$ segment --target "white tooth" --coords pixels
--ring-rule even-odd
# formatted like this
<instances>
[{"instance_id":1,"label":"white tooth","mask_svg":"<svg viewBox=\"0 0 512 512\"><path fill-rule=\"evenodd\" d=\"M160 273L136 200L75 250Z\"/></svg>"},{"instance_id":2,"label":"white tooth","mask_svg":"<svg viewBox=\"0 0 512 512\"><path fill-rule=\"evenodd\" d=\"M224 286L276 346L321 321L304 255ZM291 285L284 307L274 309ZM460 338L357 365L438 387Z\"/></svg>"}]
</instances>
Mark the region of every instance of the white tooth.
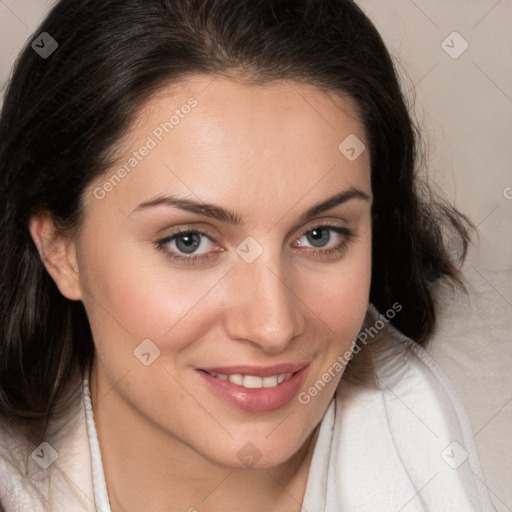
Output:
<instances>
[{"instance_id":1,"label":"white tooth","mask_svg":"<svg viewBox=\"0 0 512 512\"><path fill-rule=\"evenodd\" d=\"M285 375L287 374L279 374L277 378L278 385L279 384L281 384L285 379Z\"/></svg>"},{"instance_id":2,"label":"white tooth","mask_svg":"<svg viewBox=\"0 0 512 512\"><path fill-rule=\"evenodd\" d=\"M255 376L247 375L243 377L243 386L247 388L261 388L263 385L263 380L261 377Z\"/></svg>"},{"instance_id":3,"label":"white tooth","mask_svg":"<svg viewBox=\"0 0 512 512\"><path fill-rule=\"evenodd\" d=\"M216 377L222 380L228 380L228 376L223 374L217 374Z\"/></svg>"},{"instance_id":4,"label":"white tooth","mask_svg":"<svg viewBox=\"0 0 512 512\"><path fill-rule=\"evenodd\" d=\"M278 377L276 376L271 376L267 377L264 377L262 380L262 384L264 388L269 388L277 386L278 382Z\"/></svg>"},{"instance_id":5,"label":"white tooth","mask_svg":"<svg viewBox=\"0 0 512 512\"><path fill-rule=\"evenodd\" d=\"M228 378L229 382L230 382L237 385L243 385L243 378L241 374L231 374L233 375L229 375Z\"/></svg>"},{"instance_id":6,"label":"white tooth","mask_svg":"<svg viewBox=\"0 0 512 512\"><path fill-rule=\"evenodd\" d=\"M292 373L289 373L285 374L285 380L287 380L294 374Z\"/></svg>"}]
</instances>

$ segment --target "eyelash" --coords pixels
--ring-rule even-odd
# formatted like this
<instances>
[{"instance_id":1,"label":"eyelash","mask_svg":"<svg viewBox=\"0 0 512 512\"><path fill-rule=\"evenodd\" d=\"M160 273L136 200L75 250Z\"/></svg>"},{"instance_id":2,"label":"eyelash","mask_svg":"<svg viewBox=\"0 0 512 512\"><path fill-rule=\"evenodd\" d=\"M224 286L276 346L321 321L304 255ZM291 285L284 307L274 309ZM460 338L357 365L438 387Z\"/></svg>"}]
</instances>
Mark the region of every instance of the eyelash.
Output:
<instances>
[{"instance_id":1,"label":"eyelash","mask_svg":"<svg viewBox=\"0 0 512 512\"><path fill-rule=\"evenodd\" d=\"M186 228L175 232L165 238L155 242L157 249L163 251L164 255L173 261L190 265L194 265L208 261L218 253L209 253L205 255L195 256L181 256L172 251L170 251L165 247L181 235L186 234L196 234L204 236L211 240L212 242L217 243L215 239L209 234L203 231L195 229L188 229ZM314 258L320 259L325 257L340 256L345 252L351 242L356 238L356 234L348 228L326 224L319 224L305 231L300 235L299 239L311 232L320 228L326 228L339 234L345 237L338 247L331 249L321 250L323 249L309 250L307 252L313 255Z\"/></svg>"}]
</instances>

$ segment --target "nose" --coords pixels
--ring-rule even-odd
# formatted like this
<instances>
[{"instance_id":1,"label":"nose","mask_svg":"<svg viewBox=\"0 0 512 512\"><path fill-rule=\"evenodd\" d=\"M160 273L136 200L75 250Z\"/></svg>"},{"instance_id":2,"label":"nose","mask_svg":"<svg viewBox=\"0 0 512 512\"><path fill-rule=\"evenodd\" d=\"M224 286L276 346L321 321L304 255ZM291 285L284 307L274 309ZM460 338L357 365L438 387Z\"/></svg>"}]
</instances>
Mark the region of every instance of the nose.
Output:
<instances>
[{"instance_id":1,"label":"nose","mask_svg":"<svg viewBox=\"0 0 512 512\"><path fill-rule=\"evenodd\" d=\"M276 353L284 350L295 337L303 332L304 320L301 310L301 302L295 291L290 286L290 268L284 273L282 264L263 253L260 257L250 264L240 261L229 291L231 298L225 322L225 327L231 339L248 342L259 347L259 349L269 353Z\"/></svg>"}]
</instances>

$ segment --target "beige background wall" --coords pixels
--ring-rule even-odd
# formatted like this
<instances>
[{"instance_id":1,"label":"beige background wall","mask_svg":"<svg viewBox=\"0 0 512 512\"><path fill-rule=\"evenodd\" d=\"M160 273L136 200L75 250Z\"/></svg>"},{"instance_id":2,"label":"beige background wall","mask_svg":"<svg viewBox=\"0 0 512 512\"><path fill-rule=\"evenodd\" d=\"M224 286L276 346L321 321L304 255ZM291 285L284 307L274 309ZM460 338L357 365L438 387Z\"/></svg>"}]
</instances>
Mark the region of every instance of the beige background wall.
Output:
<instances>
[{"instance_id":1,"label":"beige background wall","mask_svg":"<svg viewBox=\"0 0 512 512\"><path fill-rule=\"evenodd\" d=\"M481 241L472 250L467 263L480 269L489 270L512 267L512 94L512 62L510 58L512 43L512 2L491 0L391 0L360 0L359 3L374 22L406 74L405 90L415 87L417 116L430 149L430 175L449 199L468 215L478 227ZM459 57L453 58L443 50L442 43L453 32L458 32L469 46ZM463 41L449 38L445 45L455 47L449 51L465 48Z\"/></svg>"},{"instance_id":2,"label":"beige background wall","mask_svg":"<svg viewBox=\"0 0 512 512\"><path fill-rule=\"evenodd\" d=\"M455 384L468 411L490 493L498 511L512 511L512 377L511 320L512 314L512 60L509 55L512 44L512 0L358 0L359 4L374 22L397 60L405 91L416 91L415 112L427 145L428 174L440 191L478 225L479 237L471 248L465 267L474 297L470 300L447 299L438 335L429 349ZM0 0L0 86L5 82L18 52L32 33L52 2L48 0Z\"/></svg>"}]
</instances>

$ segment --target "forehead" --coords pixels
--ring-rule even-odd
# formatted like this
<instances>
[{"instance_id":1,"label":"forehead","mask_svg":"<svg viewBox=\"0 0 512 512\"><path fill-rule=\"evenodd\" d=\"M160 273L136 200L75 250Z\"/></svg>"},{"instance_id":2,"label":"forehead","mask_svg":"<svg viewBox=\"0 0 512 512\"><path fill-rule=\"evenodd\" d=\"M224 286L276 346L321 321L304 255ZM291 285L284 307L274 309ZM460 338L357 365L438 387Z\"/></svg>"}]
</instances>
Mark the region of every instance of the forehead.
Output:
<instances>
[{"instance_id":1,"label":"forehead","mask_svg":"<svg viewBox=\"0 0 512 512\"><path fill-rule=\"evenodd\" d=\"M321 197L343 187L356 186L370 192L370 165L365 132L353 101L309 85L283 79L256 85L217 76L196 75L161 89L139 108L132 125L115 151L116 164L96 184L101 184L124 168L122 179L109 189L107 200L122 202L122 210L136 207L136 203L162 193L192 194L205 201L255 196L261 197L260 207L265 207L264 198L279 202L286 198L297 201L309 190ZM361 153L355 160L346 150L347 144Z\"/></svg>"}]
</instances>

